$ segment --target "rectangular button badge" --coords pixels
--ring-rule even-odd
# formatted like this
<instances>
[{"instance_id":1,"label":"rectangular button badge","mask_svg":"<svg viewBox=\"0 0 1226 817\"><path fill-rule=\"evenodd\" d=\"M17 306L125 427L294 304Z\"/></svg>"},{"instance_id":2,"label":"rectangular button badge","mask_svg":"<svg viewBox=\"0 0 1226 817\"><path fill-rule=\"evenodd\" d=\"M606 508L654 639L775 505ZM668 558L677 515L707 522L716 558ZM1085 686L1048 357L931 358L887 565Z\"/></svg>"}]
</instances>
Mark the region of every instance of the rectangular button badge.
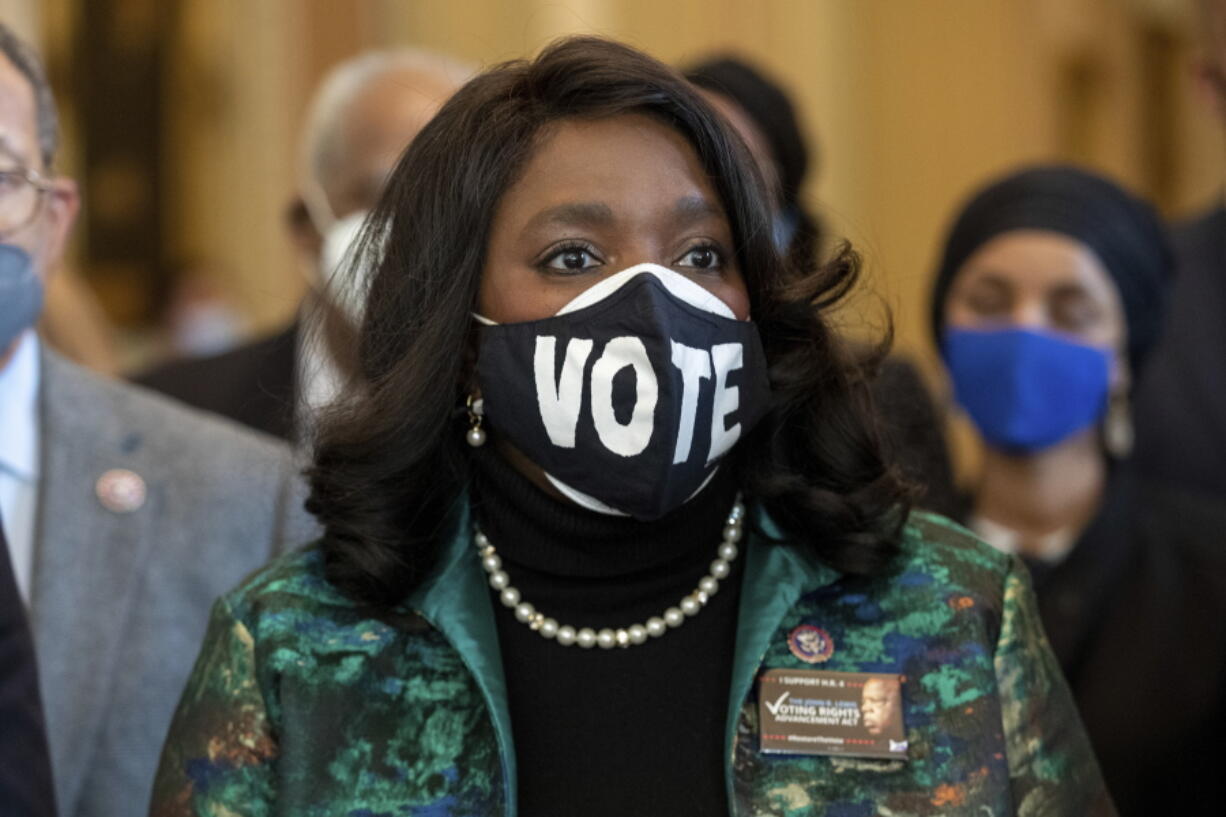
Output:
<instances>
[{"instance_id":1,"label":"rectangular button badge","mask_svg":"<svg viewBox=\"0 0 1226 817\"><path fill-rule=\"evenodd\" d=\"M907 757L907 744L904 727L900 676L890 674L835 672L811 670L772 669L759 677L759 707L761 751L767 753L834 755L903 759Z\"/></svg>"}]
</instances>

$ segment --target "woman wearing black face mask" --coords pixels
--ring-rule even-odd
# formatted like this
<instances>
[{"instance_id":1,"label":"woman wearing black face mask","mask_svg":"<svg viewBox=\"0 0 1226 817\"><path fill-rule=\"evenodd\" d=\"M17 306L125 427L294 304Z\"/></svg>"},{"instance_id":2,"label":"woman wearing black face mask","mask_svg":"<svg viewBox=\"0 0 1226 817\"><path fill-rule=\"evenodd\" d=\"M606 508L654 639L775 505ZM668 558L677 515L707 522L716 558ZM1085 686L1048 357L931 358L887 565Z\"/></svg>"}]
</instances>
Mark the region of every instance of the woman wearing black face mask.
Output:
<instances>
[{"instance_id":1,"label":"woman wearing black face mask","mask_svg":"<svg viewBox=\"0 0 1226 817\"><path fill-rule=\"evenodd\" d=\"M1210 813L1220 804L1215 772L1226 759L1220 740L1226 711L1226 516L1218 502L1137 477L1126 463L1132 446L1129 396L1157 336L1172 263L1161 224L1149 207L1101 177L1069 167L1035 167L996 181L977 193L960 213L949 235L933 298L933 323L958 401L980 432L985 452L965 520L972 529L1003 551L1018 553L1031 566L1044 624L1079 705L1121 814Z\"/></svg>"},{"instance_id":2,"label":"woman wearing black face mask","mask_svg":"<svg viewBox=\"0 0 1226 817\"><path fill-rule=\"evenodd\" d=\"M361 382L319 430L309 506L325 526L324 539L265 571L222 600L167 742L154 796L154 814L237 812L503 814L755 814L802 810L946 814L952 806L1004 815L1043 801L1046 814L1111 813L1095 764L1036 620L1023 568L934 516L907 514L905 492L881 460L860 375L823 316L856 277L850 253L822 272L796 281L775 252L759 180L744 149L680 75L618 43L580 38L485 73L460 90L407 150L368 229L364 249L377 262L361 334ZM864 700L898 701L898 717L861 719Z\"/></svg>"}]
</instances>

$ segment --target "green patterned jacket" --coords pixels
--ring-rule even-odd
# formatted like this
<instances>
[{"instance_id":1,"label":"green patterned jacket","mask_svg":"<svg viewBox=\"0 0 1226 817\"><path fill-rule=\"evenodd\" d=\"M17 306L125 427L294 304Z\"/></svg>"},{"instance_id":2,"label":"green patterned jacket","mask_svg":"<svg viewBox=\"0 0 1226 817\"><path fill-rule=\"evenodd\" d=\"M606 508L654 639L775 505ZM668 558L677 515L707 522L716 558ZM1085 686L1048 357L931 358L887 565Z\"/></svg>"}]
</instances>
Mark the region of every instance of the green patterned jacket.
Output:
<instances>
[{"instance_id":1,"label":"green patterned jacket","mask_svg":"<svg viewBox=\"0 0 1226 817\"><path fill-rule=\"evenodd\" d=\"M908 524L898 573L875 581L848 581L798 548L749 536L726 732L726 782L732 814L912 817L1079 816L1113 813L1084 731L1040 625L1024 567L939 517L916 513ZM410 625L395 627L365 616L325 580L321 553L313 547L280 559L216 603L206 640L172 725L154 788L152 815L436 817L515 816L516 762L510 726L490 594L463 518L434 575L407 600ZM800 624L818 624L838 646L822 670L904 674L903 709L910 749L907 762L758 753L755 677L769 668L812 669L790 652L786 637ZM758 512L761 529L778 534L769 519Z\"/></svg>"}]
</instances>

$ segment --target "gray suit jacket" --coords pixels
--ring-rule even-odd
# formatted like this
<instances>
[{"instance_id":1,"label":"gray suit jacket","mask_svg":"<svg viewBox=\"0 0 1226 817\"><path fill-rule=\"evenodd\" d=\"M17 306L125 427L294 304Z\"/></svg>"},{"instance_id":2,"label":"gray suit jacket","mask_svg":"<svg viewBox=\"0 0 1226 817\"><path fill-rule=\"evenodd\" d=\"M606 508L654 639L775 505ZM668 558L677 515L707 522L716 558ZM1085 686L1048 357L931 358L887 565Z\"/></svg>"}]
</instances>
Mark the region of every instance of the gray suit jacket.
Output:
<instances>
[{"instance_id":1,"label":"gray suit jacket","mask_svg":"<svg viewBox=\"0 0 1226 817\"><path fill-rule=\"evenodd\" d=\"M115 817L144 814L163 739L200 645L213 600L271 557L314 536L314 524L302 508L302 484L287 448L272 439L181 406L143 389L100 378L46 351L42 360L41 383L42 460L31 606L59 811L72 817Z\"/></svg>"}]
</instances>

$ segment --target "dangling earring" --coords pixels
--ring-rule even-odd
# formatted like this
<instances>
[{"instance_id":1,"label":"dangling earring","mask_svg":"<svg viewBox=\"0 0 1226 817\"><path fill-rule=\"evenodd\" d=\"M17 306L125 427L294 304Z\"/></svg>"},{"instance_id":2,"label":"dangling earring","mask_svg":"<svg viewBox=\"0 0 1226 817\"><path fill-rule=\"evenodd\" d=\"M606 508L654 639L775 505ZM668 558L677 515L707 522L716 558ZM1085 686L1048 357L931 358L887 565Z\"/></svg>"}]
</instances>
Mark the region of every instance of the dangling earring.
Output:
<instances>
[{"instance_id":1,"label":"dangling earring","mask_svg":"<svg viewBox=\"0 0 1226 817\"><path fill-rule=\"evenodd\" d=\"M466 442L474 448L483 446L486 441L486 433L482 427L483 415L483 400L470 394L467 399L467 407L470 425L466 435Z\"/></svg>"},{"instance_id":2,"label":"dangling earring","mask_svg":"<svg viewBox=\"0 0 1226 817\"><path fill-rule=\"evenodd\" d=\"M1129 399L1125 392L1118 392L1110 397L1107 413L1104 422L1104 443L1108 453L1117 460L1127 459L1132 452L1134 444L1134 432Z\"/></svg>"}]
</instances>

